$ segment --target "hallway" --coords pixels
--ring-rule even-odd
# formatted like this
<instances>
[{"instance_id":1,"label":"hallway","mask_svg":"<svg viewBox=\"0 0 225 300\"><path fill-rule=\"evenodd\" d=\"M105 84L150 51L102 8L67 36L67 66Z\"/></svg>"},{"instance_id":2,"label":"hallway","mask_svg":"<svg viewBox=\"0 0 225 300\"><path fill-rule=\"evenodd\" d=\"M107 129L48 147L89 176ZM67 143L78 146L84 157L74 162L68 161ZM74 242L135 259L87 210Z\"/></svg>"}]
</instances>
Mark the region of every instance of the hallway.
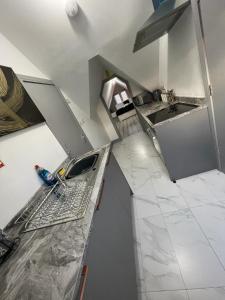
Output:
<instances>
[{"instance_id":1,"label":"hallway","mask_svg":"<svg viewBox=\"0 0 225 300\"><path fill-rule=\"evenodd\" d=\"M137 115L134 115L122 121L119 121L119 119L116 123L119 131L122 138L125 138L129 136L137 133L143 130L141 126L138 118Z\"/></svg>"},{"instance_id":2,"label":"hallway","mask_svg":"<svg viewBox=\"0 0 225 300\"><path fill-rule=\"evenodd\" d=\"M113 152L134 192L134 204L136 239L136 243L139 262L139 276L138 281L141 300L225 300L225 175L215 170L180 180L175 184L171 182L166 169L148 137L144 132L139 132L126 138L113 146Z\"/></svg>"}]
</instances>

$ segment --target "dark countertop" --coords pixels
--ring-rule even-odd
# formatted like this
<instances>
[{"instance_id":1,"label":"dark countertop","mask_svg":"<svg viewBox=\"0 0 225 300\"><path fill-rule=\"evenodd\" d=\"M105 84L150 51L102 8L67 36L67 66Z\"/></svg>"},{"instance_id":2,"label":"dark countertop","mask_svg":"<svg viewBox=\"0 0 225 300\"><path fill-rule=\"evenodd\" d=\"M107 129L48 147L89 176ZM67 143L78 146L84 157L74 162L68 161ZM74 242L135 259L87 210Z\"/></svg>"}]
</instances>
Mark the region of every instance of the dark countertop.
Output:
<instances>
[{"instance_id":1,"label":"dark countertop","mask_svg":"<svg viewBox=\"0 0 225 300\"><path fill-rule=\"evenodd\" d=\"M196 98L181 97L177 97L176 101L173 103L179 103L177 102L184 103L194 104L198 105L198 107L194 109L179 115L177 115L177 116L158 123L157 124L153 124L147 117L149 115L153 113L169 106L169 105L170 104L159 101L149 104L145 104L141 106L136 106L136 108L141 115L143 116L146 121L153 129L158 126L160 126L165 123L168 122L170 122L178 118L180 118L187 114L192 113L197 110L207 107L205 102L204 99Z\"/></svg>"},{"instance_id":2,"label":"dark countertop","mask_svg":"<svg viewBox=\"0 0 225 300\"><path fill-rule=\"evenodd\" d=\"M77 221L73 221L21 234L20 236L21 240L19 247L11 255L0 267L0 300L7 300L69 300L73 299L74 295L79 284L80 273L82 269L82 264L88 242L88 239L92 224L92 221L100 191L104 174L111 148L109 144L100 149L102 155L99 163L93 190L88 208L84 218ZM19 229L15 227L9 228L7 233L14 235ZM34 197L36 199L40 198L41 190Z\"/></svg>"}]
</instances>

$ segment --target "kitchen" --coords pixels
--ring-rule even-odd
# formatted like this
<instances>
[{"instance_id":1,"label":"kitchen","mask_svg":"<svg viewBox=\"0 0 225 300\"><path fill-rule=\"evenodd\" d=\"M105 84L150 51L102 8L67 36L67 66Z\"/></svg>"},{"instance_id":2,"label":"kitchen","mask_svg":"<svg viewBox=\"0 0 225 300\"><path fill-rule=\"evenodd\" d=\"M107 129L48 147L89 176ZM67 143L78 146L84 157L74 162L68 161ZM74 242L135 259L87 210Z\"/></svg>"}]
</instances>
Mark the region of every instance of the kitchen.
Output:
<instances>
[{"instance_id":1,"label":"kitchen","mask_svg":"<svg viewBox=\"0 0 225 300\"><path fill-rule=\"evenodd\" d=\"M101 12L96 5L80 1L78 14L69 18L65 11L65 2L41 1L33 3L23 0L17 10L13 1L1 2L1 65L12 68L33 102L43 116L46 122L1 137L0 143L1 211L0 225L13 239L19 234L20 243L0 267L1 283L0 287L1 299L106 299L186 299L224 299L225 280L223 258L223 221L214 222L223 215L224 198L223 115L222 87L219 80L224 56L223 45L216 49L212 47L216 34L222 32L224 22L216 21L224 11L224 3L201 1L202 19L200 23L198 1L193 1L168 34L133 54L133 46L137 30L153 12L152 2L143 0L120 4L120 16L116 6L101 1ZM168 90L173 89L178 97L205 99L209 118L208 122L217 161L209 159L211 171L194 175L186 174L182 177L171 177L147 133L139 132L120 141L100 98L101 84L107 69L129 80L134 97L144 90L152 91L163 86ZM81 184L90 180L91 188L83 217L79 221L71 220L61 224L24 232L20 217L27 203L36 205L47 194L33 167L38 164L53 172L63 167L69 173L68 162L76 157L75 165L97 152L98 158L91 166L92 172L84 172ZM112 17L117 18L116 30L108 22L109 10ZM123 15L132 14L133 18L125 25ZM205 43L201 43L202 30L206 36ZM27 226L32 226L32 218L28 221L25 216ZM211 93L208 88L210 77ZM135 229L133 240L132 225ZM207 52L207 65L204 63ZM92 60L97 54L99 59ZM70 180L77 182L78 177ZM43 195L37 199L39 192ZM180 228L175 227L178 221ZM19 223L14 224L19 217Z\"/></svg>"}]
</instances>

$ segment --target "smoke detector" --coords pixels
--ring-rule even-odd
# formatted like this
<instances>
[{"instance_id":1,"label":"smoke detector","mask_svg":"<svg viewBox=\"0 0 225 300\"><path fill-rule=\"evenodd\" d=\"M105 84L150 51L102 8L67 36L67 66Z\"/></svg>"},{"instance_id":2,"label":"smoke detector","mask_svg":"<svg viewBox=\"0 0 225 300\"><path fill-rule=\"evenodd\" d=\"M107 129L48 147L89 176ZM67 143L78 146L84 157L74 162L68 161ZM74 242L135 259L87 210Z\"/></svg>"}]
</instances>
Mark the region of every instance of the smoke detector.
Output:
<instances>
[{"instance_id":1,"label":"smoke detector","mask_svg":"<svg viewBox=\"0 0 225 300\"><path fill-rule=\"evenodd\" d=\"M70 18L74 17L78 14L79 8L78 4L76 0L67 0L65 8L67 14Z\"/></svg>"}]
</instances>

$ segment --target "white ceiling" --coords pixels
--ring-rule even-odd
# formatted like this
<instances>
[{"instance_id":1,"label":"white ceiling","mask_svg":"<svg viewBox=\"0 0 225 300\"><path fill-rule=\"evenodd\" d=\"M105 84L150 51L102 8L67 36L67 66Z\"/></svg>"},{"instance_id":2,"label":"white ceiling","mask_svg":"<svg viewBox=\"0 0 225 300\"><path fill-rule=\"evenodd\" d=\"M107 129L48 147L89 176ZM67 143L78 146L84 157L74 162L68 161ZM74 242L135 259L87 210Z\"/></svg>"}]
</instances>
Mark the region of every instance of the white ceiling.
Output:
<instances>
[{"instance_id":1,"label":"white ceiling","mask_svg":"<svg viewBox=\"0 0 225 300\"><path fill-rule=\"evenodd\" d=\"M90 108L88 82L88 60L99 53L143 86L147 88L153 88L157 86L158 82L158 42L154 43L133 55L132 51L135 35L137 30L149 16L153 10L152 4L151 0L115 0L111 1L101 0L78 0L80 11L78 16L74 19L69 19L65 12L65 0L40 0L36 1L26 0L14 1L16 0L1 0L0 5L0 24L1 32L36 65L39 69L47 75L74 101L84 110L89 113Z\"/></svg>"}]
</instances>

